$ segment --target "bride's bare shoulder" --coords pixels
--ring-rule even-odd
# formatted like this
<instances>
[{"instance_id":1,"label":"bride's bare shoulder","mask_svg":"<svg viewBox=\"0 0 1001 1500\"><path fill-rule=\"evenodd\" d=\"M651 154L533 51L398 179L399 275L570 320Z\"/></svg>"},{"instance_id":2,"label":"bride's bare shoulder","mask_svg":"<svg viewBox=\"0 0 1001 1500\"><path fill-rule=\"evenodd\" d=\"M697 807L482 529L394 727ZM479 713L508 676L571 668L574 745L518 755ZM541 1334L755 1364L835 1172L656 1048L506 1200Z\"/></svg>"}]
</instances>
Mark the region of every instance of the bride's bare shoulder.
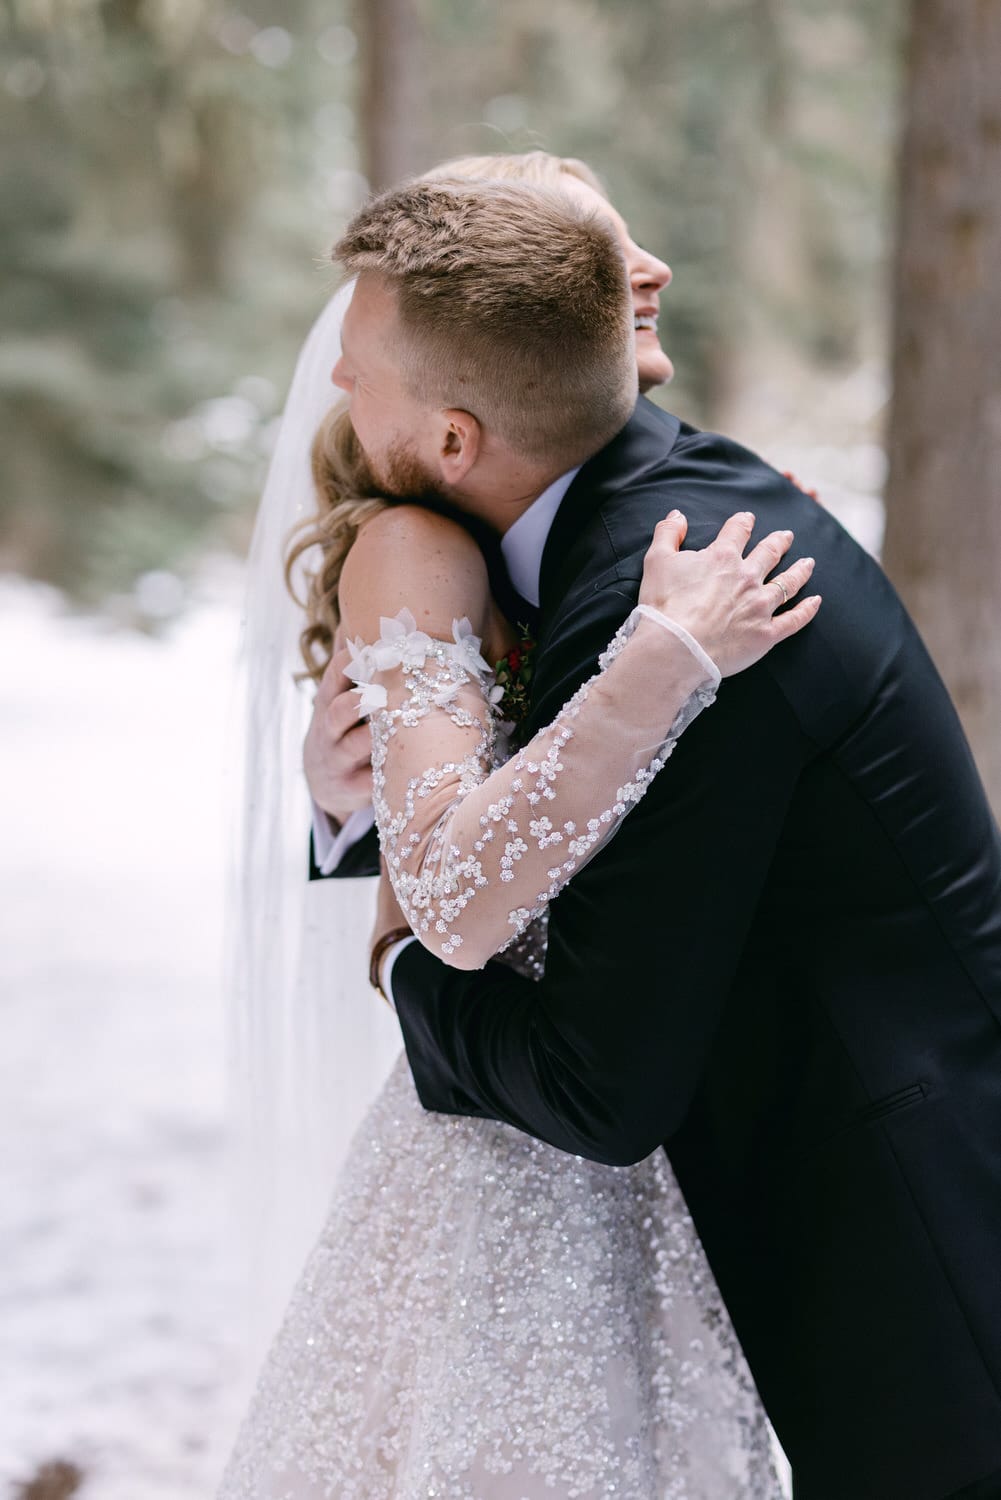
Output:
<instances>
[{"instance_id":1,"label":"bride's bare shoulder","mask_svg":"<svg viewBox=\"0 0 1001 1500\"><path fill-rule=\"evenodd\" d=\"M345 560L339 584L340 610L347 634L373 640L381 616L394 617L403 607L411 610L421 628L434 635L450 635L452 620L467 616L479 632L485 628L490 608L490 592L485 562L476 541L456 522L414 504L391 504L367 519Z\"/></svg>"},{"instance_id":2,"label":"bride's bare shoulder","mask_svg":"<svg viewBox=\"0 0 1001 1500\"><path fill-rule=\"evenodd\" d=\"M359 536L359 542L365 539L369 545L384 547L398 545L409 547L416 545L433 551L446 551L453 557L469 552L480 556L479 548L469 532L458 522L416 503L395 502L386 504L363 523Z\"/></svg>"}]
</instances>

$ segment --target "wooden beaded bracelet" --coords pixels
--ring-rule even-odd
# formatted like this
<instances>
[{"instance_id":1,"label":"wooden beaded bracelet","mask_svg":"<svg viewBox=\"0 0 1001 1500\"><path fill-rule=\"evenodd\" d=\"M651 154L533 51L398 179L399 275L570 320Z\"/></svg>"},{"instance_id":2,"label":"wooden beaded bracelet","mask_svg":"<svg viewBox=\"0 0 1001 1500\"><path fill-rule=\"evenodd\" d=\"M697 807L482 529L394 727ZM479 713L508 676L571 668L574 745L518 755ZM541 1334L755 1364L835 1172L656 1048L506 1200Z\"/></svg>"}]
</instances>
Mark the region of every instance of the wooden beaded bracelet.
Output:
<instances>
[{"instance_id":1,"label":"wooden beaded bracelet","mask_svg":"<svg viewBox=\"0 0 1001 1500\"><path fill-rule=\"evenodd\" d=\"M412 936L412 932L409 926L401 926L392 929L378 938L373 946L369 973L370 985L380 993L387 1004L394 1008L382 985L380 971L381 962L387 951L404 938Z\"/></svg>"}]
</instances>

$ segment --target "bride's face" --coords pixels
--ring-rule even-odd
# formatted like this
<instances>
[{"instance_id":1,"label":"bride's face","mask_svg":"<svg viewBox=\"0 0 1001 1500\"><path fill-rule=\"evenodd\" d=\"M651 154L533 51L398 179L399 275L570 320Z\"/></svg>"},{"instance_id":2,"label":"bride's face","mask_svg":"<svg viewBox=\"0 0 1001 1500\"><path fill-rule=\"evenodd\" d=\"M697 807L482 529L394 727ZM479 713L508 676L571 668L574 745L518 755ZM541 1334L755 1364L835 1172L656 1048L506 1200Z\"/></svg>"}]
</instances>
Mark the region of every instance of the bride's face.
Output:
<instances>
[{"instance_id":1,"label":"bride's face","mask_svg":"<svg viewBox=\"0 0 1001 1500\"><path fill-rule=\"evenodd\" d=\"M624 255L633 298L637 362L640 392L645 392L658 385L669 382L674 374L673 363L660 345L657 326L659 311L659 294L672 282L671 268L635 243L625 222L608 200L585 183L569 174L564 174L559 185L585 204L610 218Z\"/></svg>"}]
</instances>

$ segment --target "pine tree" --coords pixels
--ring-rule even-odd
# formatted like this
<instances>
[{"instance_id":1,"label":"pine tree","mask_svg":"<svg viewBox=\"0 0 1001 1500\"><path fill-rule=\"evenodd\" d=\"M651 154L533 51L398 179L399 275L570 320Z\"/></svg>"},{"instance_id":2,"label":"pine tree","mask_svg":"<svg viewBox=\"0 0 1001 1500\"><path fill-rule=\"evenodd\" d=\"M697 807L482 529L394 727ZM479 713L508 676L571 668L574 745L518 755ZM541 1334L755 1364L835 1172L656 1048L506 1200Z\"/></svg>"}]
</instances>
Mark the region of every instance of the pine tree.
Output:
<instances>
[{"instance_id":1,"label":"pine tree","mask_svg":"<svg viewBox=\"0 0 1001 1500\"><path fill-rule=\"evenodd\" d=\"M923 633L959 709L996 809L1001 810L1001 513L1001 159L1001 4L950 0L913 0L906 91L906 121L900 161L899 217L895 273L893 372L894 392L889 437L888 523L884 561Z\"/></svg>"}]
</instances>

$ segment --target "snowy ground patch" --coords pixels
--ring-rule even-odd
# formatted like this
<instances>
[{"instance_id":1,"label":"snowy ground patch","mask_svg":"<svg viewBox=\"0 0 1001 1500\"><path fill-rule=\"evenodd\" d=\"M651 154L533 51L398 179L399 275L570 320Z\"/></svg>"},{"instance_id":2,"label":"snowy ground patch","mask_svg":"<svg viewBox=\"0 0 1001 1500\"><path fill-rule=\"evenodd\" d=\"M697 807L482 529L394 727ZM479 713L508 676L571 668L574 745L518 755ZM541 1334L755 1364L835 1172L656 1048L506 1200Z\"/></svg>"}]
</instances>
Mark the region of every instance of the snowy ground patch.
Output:
<instances>
[{"instance_id":1,"label":"snowy ground patch","mask_svg":"<svg viewBox=\"0 0 1001 1500\"><path fill-rule=\"evenodd\" d=\"M226 717L231 698L238 612L232 604L198 608L160 642L65 615L49 592L8 581L0 589L4 668L0 685L0 784L5 805L0 890L6 938L0 948L0 1224L5 1257L0 1285L0 1482L26 1477L46 1460L69 1459L84 1469L84 1500L173 1500L211 1495L246 1391L239 1329L244 1300L231 1238L221 965Z\"/></svg>"}]
</instances>

